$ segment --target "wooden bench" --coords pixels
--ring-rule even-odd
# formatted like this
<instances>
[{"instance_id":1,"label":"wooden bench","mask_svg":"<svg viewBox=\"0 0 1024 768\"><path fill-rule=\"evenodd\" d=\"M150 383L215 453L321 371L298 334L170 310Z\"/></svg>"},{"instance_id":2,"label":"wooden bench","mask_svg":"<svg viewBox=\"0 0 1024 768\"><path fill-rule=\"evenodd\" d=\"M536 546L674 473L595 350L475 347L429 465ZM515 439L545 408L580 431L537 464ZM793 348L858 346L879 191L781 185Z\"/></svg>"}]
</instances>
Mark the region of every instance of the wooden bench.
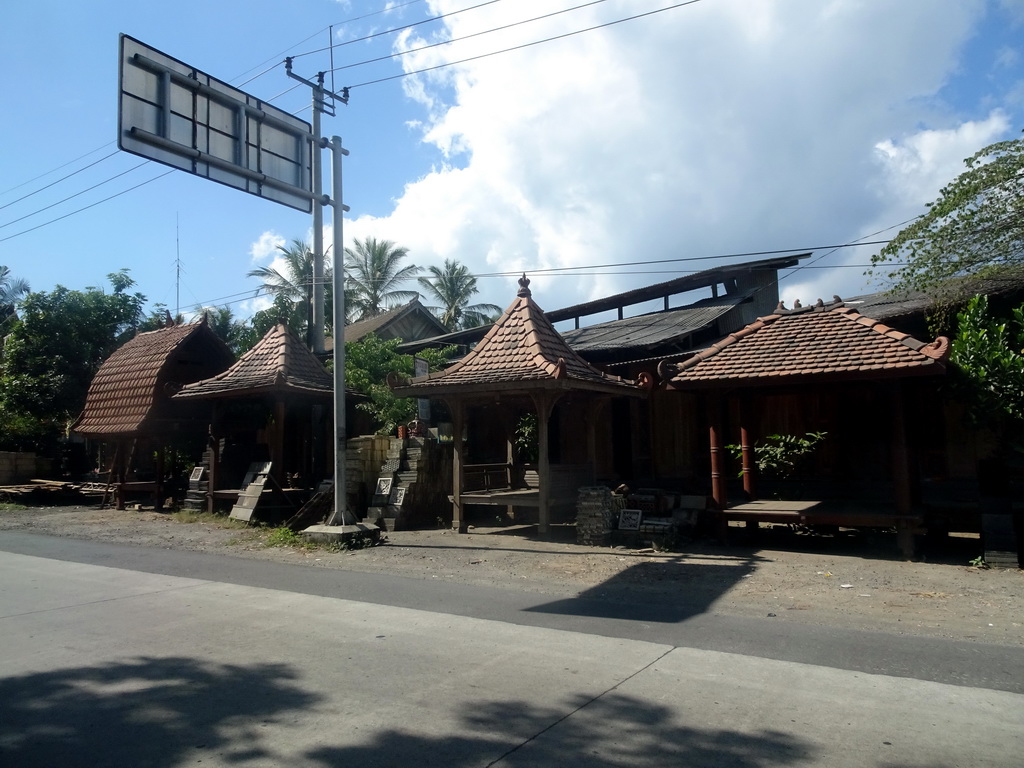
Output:
<instances>
[{"instance_id":1,"label":"wooden bench","mask_svg":"<svg viewBox=\"0 0 1024 768\"><path fill-rule=\"evenodd\" d=\"M740 521L756 527L760 523L778 523L817 526L896 528L899 550L906 559L914 558L914 535L920 532L924 521L923 515L897 513L889 510L851 507L843 503L830 504L824 501L805 500L797 501L773 500L758 500L734 505L718 512L723 542L729 521Z\"/></svg>"},{"instance_id":2,"label":"wooden bench","mask_svg":"<svg viewBox=\"0 0 1024 768\"><path fill-rule=\"evenodd\" d=\"M539 478L536 471L527 470L522 480L517 482L513 479L515 472L510 464L493 464L467 465L464 469L464 487L459 496L462 505L477 505L540 508ZM579 487L591 483L592 472L588 465L550 465L549 509L575 509ZM455 502L451 494L449 500Z\"/></svg>"}]
</instances>

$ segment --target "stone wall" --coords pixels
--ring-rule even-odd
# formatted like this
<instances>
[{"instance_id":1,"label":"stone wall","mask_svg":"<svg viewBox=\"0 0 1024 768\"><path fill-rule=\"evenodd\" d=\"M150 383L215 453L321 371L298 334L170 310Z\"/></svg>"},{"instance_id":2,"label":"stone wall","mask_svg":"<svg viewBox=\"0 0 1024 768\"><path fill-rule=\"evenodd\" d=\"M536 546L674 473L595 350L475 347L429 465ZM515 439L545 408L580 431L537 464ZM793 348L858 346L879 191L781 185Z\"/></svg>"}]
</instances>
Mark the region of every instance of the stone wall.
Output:
<instances>
[{"instance_id":1,"label":"stone wall","mask_svg":"<svg viewBox=\"0 0 1024 768\"><path fill-rule=\"evenodd\" d=\"M21 483L47 474L49 460L38 457L32 452L0 452L0 485L5 485Z\"/></svg>"}]
</instances>

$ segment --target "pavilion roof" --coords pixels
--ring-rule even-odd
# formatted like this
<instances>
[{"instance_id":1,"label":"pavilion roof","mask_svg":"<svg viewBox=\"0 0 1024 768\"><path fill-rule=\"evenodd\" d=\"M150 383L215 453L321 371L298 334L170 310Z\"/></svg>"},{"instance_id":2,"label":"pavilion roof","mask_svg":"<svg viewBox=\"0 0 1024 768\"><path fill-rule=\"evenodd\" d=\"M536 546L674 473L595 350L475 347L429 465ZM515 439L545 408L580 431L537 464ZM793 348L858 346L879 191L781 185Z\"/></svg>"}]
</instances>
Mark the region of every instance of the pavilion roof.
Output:
<instances>
[{"instance_id":1,"label":"pavilion roof","mask_svg":"<svg viewBox=\"0 0 1024 768\"><path fill-rule=\"evenodd\" d=\"M323 365L285 325L277 324L258 343L227 370L213 377L185 386L173 397L177 399L229 397L272 393L290 393L310 396L329 397L333 390L333 378Z\"/></svg>"},{"instance_id":2,"label":"pavilion roof","mask_svg":"<svg viewBox=\"0 0 1024 768\"><path fill-rule=\"evenodd\" d=\"M73 433L96 436L130 436L153 430L171 393L183 385L226 367L232 358L231 352L208 326L204 318L200 323L173 325L158 330L140 333L117 349L101 366L90 384L84 409L72 428Z\"/></svg>"},{"instance_id":3,"label":"pavilion roof","mask_svg":"<svg viewBox=\"0 0 1024 768\"><path fill-rule=\"evenodd\" d=\"M640 394L641 388L633 382L607 374L592 366L571 349L532 298L525 275L519 281L520 287L515 300L479 343L463 358L445 370L393 386L395 393L401 396L426 396L462 393L469 394L511 390L530 391L545 389L588 390L622 394Z\"/></svg>"},{"instance_id":4,"label":"pavilion roof","mask_svg":"<svg viewBox=\"0 0 1024 768\"><path fill-rule=\"evenodd\" d=\"M833 303L785 310L781 303L774 314L761 318L681 362L663 361L658 370L670 390L701 386L758 386L830 379L886 378L944 373L950 342L944 337L926 343L857 312L837 298Z\"/></svg>"}]
</instances>

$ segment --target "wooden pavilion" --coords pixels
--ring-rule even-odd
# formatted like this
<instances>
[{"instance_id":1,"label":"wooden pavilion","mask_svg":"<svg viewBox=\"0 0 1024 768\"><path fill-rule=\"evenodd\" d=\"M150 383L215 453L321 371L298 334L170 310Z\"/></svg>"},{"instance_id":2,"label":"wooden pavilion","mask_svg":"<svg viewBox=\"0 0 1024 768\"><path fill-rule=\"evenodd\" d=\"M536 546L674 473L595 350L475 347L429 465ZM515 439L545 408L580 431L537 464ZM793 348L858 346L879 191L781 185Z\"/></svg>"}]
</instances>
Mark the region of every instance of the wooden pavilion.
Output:
<instances>
[{"instance_id":1,"label":"wooden pavilion","mask_svg":"<svg viewBox=\"0 0 1024 768\"><path fill-rule=\"evenodd\" d=\"M323 365L285 325L279 324L270 330L261 341L224 372L184 387L173 397L177 403L205 401L213 405L209 429L212 450L209 460L208 508L212 511L216 499L233 501L238 498L241 482L252 462L270 461L269 477L280 491L297 485L299 490L308 488L325 465L323 453L325 446L321 439L324 419L333 396L333 378Z\"/></svg>"},{"instance_id":2,"label":"wooden pavilion","mask_svg":"<svg viewBox=\"0 0 1024 768\"><path fill-rule=\"evenodd\" d=\"M859 526L895 526L901 533L901 549L910 556L915 528L921 521L914 511L918 471L927 461L927 452L943 444L942 436L933 434L939 425L935 378L944 374L950 341L942 336L928 344L862 315L836 297L832 303L786 310L780 302L777 310L681 362L663 362L658 369L667 390L702 394L709 438L711 492L724 535L728 521L769 522ZM811 430L828 433L815 470L824 479L807 498L762 500L758 496L755 446L759 438L773 433L800 434ZM730 425L741 446L743 489L741 500L729 499L726 442ZM833 502L824 504L823 489Z\"/></svg>"},{"instance_id":3,"label":"wooden pavilion","mask_svg":"<svg viewBox=\"0 0 1024 768\"><path fill-rule=\"evenodd\" d=\"M198 323L175 325L137 335L119 348L102 364L90 385L84 409L70 430L88 438L114 443L109 484L114 489L117 508L123 508L128 492L151 494L158 509L162 507L167 477L164 461L167 445L189 440L201 442L205 424L200 428L185 404L173 402L171 396L183 386L221 372L231 364L233 355L225 344L209 327L205 317ZM148 445L155 447L155 466L146 466L149 452L141 449ZM147 479L133 475L151 475Z\"/></svg>"},{"instance_id":4,"label":"wooden pavilion","mask_svg":"<svg viewBox=\"0 0 1024 768\"><path fill-rule=\"evenodd\" d=\"M453 529L467 531L466 506L478 504L537 508L539 533L548 533L552 509L562 504L575 506L577 488L594 482L594 463L598 439L600 404L618 396L639 397L650 387L604 373L586 362L570 349L533 299L525 274L520 280L517 297L481 341L463 359L441 372L403 381L393 377L390 382L395 395L441 399L452 415L454 449L453 468ZM537 415L537 459L535 483L529 481L514 443L517 417L525 412ZM551 419L556 407L567 411L563 423L570 424L576 451L560 451L560 457L577 456L584 460L576 465L551 462ZM489 452L483 443L500 434L501 453ZM470 464L469 459L491 461ZM467 447L467 432L473 445Z\"/></svg>"}]
</instances>

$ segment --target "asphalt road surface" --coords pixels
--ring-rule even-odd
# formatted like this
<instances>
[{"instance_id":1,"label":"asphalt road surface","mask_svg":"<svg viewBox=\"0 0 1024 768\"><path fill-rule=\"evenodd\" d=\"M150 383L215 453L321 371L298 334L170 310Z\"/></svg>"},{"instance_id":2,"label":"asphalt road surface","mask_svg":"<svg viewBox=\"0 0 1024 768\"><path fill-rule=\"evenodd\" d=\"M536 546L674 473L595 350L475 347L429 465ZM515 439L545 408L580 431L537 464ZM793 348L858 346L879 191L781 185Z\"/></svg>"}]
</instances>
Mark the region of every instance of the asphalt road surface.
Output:
<instances>
[{"instance_id":1,"label":"asphalt road surface","mask_svg":"<svg viewBox=\"0 0 1024 768\"><path fill-rule=\"evenodd\" d=\"M694 614L684 606L578 599L556 600L509 590L297 566L180 551L149 549L0 532L0 766L712 766L858 766L928 768L1024 765L1024 652L1017 648L795 625L777 621Z\"/></svg>"}]
</instances>

